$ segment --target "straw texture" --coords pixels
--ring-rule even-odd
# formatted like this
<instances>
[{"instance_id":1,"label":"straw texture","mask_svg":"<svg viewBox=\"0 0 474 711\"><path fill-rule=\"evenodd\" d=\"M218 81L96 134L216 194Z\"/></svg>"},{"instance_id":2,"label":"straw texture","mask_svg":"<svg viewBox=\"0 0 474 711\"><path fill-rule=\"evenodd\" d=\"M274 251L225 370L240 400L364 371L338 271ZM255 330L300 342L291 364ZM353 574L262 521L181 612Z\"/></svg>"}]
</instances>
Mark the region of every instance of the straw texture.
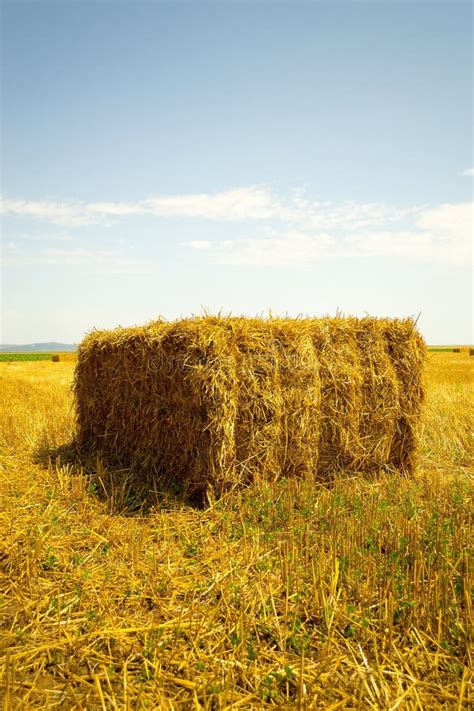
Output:
<instances>
[{"instance_id":1,"label":"straw texture","mask_svg":"<svg viewBox=\"0 0 474 711\"><path fill-rule=\"evenodd\" d=\"M411 472L415 463L418 423L424 395L422 378L426 347L412 321L367 318L279 319L255 319L207 316L172 322L153 322L143 327L92 332L79 347L75 378L75 394L79 445L86 451L107 458L113 465L131 467L138 476L166 481L190 496L211 489L217 494L252 481L257 475L273 480L283 476L312 476L328 480L337 470L368 472L381 468Z\"/></svg>"}]
</instances>

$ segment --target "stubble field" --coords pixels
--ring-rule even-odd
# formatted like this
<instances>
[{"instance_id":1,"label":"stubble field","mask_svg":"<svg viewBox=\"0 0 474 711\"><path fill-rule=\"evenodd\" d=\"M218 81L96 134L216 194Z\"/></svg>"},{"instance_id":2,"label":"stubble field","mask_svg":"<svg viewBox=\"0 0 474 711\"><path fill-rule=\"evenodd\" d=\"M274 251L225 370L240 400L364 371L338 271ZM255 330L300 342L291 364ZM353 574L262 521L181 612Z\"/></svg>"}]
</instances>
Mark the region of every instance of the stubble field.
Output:
<instances>
[{"instance_id":1,"label":"stubble field","mask_svg":"<svg viewBox=\"0 0 474 711\"><path fill-rule=\"evenodd\" d=\"M83 470L67 450L75 430L70 389L74 362L0 362L0 692L4 709L214 709L249 708L398 709L469 708L474 701L472 682L472 539L474 358L463 352L433 352L428 355L427 392L419 466L413 479L382 475L369 481L343 472L331 488L300 480L257 485L199 511L156 491L143 508L130 487L126 472L110 472L100 463Z\"/></svg>"}]
</instances>

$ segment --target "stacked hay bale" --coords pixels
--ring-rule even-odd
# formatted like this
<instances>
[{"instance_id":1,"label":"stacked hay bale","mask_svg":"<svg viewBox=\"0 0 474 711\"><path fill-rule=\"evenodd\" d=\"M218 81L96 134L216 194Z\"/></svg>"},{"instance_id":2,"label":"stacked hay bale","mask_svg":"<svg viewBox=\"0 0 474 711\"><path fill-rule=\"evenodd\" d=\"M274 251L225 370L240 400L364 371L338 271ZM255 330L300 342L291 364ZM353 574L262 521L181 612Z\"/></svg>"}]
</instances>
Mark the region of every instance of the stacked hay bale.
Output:
<instances>
[{"instance_id":1,"label":"stacked hay bale","mask_svg":"<svg viewBox=\"0 0 474 711\"><path fill-rule=\"evenodd\" d=\"M283 476L311 476L328 479L339 469L368 472L382 468L410 471L414 465L419 417L423 399L422 372L426 348L412 321L367 318L285 319L255 319L207 316L174 322L153 322L143 327L92 332L80 345L76 369L75 386L79 446L108 459L113 465L131 467L138 475L173 482L189 496L212 487L217 494L253 480L258 475L274 479Z\"/></svg>"}]
</instances>

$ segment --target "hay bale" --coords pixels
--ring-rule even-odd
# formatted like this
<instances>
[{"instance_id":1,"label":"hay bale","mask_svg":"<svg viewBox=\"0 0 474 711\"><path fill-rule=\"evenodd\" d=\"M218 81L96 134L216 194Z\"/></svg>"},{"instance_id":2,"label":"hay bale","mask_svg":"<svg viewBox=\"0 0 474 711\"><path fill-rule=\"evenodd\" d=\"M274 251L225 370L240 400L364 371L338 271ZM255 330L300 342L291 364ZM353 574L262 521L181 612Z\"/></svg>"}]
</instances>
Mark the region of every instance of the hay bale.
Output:
<instances>
[{"instance_id":1,"label":"hay bale","mask_svg":"<svg viewBox=\"0 0 474 711\"><path fill-rule=\"evenodd\" d=\"M217 494L253 480L257 475L271 478L308 475L328 480L338 469L367 472L381 468L412 471L415 459L418 425L423 396L422 373L426 348L411 320L386 320L370 318L282 319L254 319L208 316L169 323L157 321L140 328L93 331L79 347L75 378L75 393L79 445L85 450L104 457L114 465L131 467L139 475L176 483L189 496L212 487Z\"/></svg>"},{"instance_id":2,"label":"hay bale","mask_svg":"<svg viewBox=\"0 0 474 711\"><path fill-rule=\"evenodd\" d=\"M461 349L459 348L453 348L452 351L454 353L460 353L461 351Z\"/></svg>"},{"instance_id":3,"label":"hay bale","mask_svg":"<svg viewBox=\"0 0 474 711\"><path fill-rule=\"evenodd\" d=\"M51 358L52 362L59 362L60 360L60 356L57 354L53 354Z\"/></svg>"},{"instance_id":4,"label":"hay bale","mask_svg":"<svg viewBox=\"0 0 474 711\"><path fill-rule=\"evenodd\" d=\"M470 348L469 350L469 354L470 356L474 356L474 348Z\"/></svg>"}]
</instances>

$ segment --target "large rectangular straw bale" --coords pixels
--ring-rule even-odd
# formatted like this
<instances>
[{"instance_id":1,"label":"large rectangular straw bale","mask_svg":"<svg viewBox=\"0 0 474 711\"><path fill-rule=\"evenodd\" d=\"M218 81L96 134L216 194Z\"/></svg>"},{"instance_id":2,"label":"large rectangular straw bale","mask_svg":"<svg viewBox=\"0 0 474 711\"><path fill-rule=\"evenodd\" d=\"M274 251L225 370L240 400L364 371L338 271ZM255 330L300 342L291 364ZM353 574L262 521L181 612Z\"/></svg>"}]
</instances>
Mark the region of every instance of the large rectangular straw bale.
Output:
<instances>
[{"instance_id":1,"label":"large rectangular straw bale","mask_svg":"<svg viewBox=\"0 0 474 711\"><path fill-rule=\"evenodd\" d=\"M75 380L79 444L85 449L110 461L113 465L130 467L139 475L173 482L189 496L204 491L210 486L218 493L251 481L257 474L272 479L282 476L310 475L327 479L337 470L368 472L379 469L411 471L414 466L420 410L423 399L422 370L426 348L412 321L367 318L283 319L255 319L207 316L172 322L154 322L143 327L92 332L80 345Z\"/></svg>"}]
</instances>

